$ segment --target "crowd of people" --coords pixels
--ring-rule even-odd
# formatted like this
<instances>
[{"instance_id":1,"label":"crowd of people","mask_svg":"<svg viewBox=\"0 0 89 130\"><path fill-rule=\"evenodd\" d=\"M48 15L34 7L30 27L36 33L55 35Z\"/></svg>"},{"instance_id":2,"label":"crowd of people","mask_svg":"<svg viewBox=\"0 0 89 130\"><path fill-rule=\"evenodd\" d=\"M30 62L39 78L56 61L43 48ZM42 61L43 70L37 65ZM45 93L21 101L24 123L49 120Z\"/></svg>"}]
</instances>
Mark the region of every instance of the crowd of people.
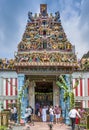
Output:
<instances>
[{"instance_id":1,"label":"crowd of people","mask_svg":"<svg viewBox=\"0 0 89 130\"><path fill-rule=\"evenodd\" d=\"M36 103L35 110L30 106L26 107L25 114L25 123L33 122L32 121L32 116L33 114L37 116L40 120L38 121L46 122L50 122L52 125L55 121L56 125L58 123L60 123L60 119L62 116L62 110L60 106L58 105L52 106L51 104L50 106L46 105L41 105L38 103ZM75 124L79 123L77 121L78 118L81 118L83 113L84 113L84 109L79 109L78 111L75 107L70 110L68 115L70 119L71 123L72 130L75 130ZM17 119L18 121L17 116L18 116L17 112L17 108L15 106L11 108L10 111L11 115L10 113L10 121L15 121L13 122L17 123Z\"/></svg>"},{"instance_id":2,"label":"crowd of people","mask_svg":"<svg viewBox=\"0 0 89 130\"><path fill-rule=\"evenodd\" d=\"M36 104L36 107L35 107L35 115L39 118L39 121L43 121L43 122L46 122L49 121L50 123L53 123L55 121L56 123L59 123L59 121L61 116L61 113L63 113L61 112L61 107L57 105L56 106L48 106L48 105L44 105L43 106L38 103ZM48 118L49 117L49 118ZM49 119L49 120L48 119Z\"/></svg>"},{"instance_id":3,"label":"crowd of people","mask_svg":"<svg viewBox=\"0 0 89 130\"><path fill-rule=\"evenodd\" d=\"M57 106L54 106L50 105L52 106L44 105L43 106L38 103L37 103L35 107L35 111L33 113L33 110L31 106L27 108L26 109L25 117L27 117L25 119L26 123L30 121L31 123L31 118L32 114L35 114L40 120L38 121L46 122L50 122L50 124L53 124L55 121L56 124L61 123L60 121L62 120L60 120L62 116L62 110L60 106L56 105ZM69 111L68 117L69 116L71 122L70 123L72 124L70 124L72 128L72 130L75 130L75 124L79 123L77 122L77 118L81 118L82 117L82 113L85 111L83 109L79 110L78 111L75 107L73 108Z\"/></svg>"},{"instance_id":4,"label":"crowd of people","mask_svg":"<svg viewBox=\"0 0 89 130\"><path fill-rule=\"evenodd\" d=\"M35 114L40 120L41 121L45 122L50 121L48 122L53 123L55 121L57 123L61 122L60 121L61 114L62 112L61 111L61 107L57 105L53 107L54 106L50 105L52 106L44 105L43 106L38 103L37 103L35 108L35 112L31 106L27 106L25 110L25 116L24 114L25 119L25 123L32 122L32 115ZM17 109L14 105L14 107L11 107L10 110L10 121L12 121L16 123L17 123L18 118L18 114Z\"/></svg>"}]
</instances>

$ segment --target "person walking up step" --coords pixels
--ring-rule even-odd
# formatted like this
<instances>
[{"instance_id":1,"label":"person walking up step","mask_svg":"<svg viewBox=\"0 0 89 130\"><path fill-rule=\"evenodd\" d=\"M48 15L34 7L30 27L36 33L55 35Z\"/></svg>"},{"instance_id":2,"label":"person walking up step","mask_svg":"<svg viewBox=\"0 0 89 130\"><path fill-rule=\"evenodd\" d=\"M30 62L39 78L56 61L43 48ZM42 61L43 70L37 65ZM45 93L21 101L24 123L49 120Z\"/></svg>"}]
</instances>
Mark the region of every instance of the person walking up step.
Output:
<instances>
[{"instance_id":1,"label":"person walking up step","mask_svg":"<svg viewBox=\"0 0 89 130\"><path fill-rule=\"evenodd\" d=\"M75 130L75 125L76 117L77 115L80 119L81 118L80 114L78 112L75 108L75 107L70 110L68 115L69 115L71 122L71 124L72 130Z\"/></svg>"}]
</instances>

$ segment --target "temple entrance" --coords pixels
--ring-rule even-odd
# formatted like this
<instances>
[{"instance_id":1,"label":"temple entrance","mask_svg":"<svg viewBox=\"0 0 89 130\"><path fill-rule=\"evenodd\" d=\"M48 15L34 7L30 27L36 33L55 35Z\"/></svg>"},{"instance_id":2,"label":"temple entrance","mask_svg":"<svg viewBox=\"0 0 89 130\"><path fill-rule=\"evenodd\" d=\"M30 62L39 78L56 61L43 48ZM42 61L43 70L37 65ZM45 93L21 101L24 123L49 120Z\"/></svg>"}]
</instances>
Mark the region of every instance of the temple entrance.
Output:
<instances>
[{"instance_id":1,"label":"temple entrance","mask_svg":"<svg viewBox=\"0 0 89 130\"><path fill-rule=\"evenodd\" d=\"M43 106L44 105L53 105L53 82L36 82L35 93L35 104L38 103Z\"/></svg>"},{"instance_id":2,"label":"temple entrance","mask_svg":"<svg viewBox=\"0 0 89 130\"><path fill-rule=\"evenodd\" d=\"M57 103L59 106L60 95L59 88L56 84L55 80L51 80L51 81L48 79L45 80L47 81L43 81L43 79L41 80L34 80L34 83L32 80L32 83L31 81L28 89L29 93L29 105L31 105L35 110L36 106L37 103L43 106L44 105L51 105L55 106ZM34 85L35 83L35 87Z\"/></svg>"}]
</instances>

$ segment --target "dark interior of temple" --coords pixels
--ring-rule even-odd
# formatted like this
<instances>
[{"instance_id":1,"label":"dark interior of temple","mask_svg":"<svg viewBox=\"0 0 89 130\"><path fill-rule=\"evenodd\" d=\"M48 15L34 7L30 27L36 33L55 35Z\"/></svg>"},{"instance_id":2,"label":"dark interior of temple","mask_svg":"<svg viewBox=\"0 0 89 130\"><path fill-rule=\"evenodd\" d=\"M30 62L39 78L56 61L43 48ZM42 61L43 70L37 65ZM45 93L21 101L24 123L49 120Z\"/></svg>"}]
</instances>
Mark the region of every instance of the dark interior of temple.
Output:
<instances>
[{"instance_id":1,"label":"dark interior of temple","mask_svg":"<svg viewBox=\"0 0 89 130\"><path fill-rule=\"evenodd\" d=\"M42 81L44 82L36 82L35 93L35 103L37 103L37 102L42 105L52 105L53 103L53 83L51 82L46 82Z\"/></svg>"}]
</instances>

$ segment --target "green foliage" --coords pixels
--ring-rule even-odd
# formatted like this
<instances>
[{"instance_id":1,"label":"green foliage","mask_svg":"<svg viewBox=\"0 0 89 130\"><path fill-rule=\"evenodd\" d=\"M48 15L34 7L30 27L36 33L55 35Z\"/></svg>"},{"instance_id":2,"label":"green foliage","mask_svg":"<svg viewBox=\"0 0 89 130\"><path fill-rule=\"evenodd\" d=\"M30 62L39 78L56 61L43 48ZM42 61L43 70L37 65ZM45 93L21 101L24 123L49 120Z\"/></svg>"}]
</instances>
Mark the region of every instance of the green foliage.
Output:
<instances>
[{"instance_id":1,"label":"green foliage","mask_svg":"<svg viewBox=\"0 0 89 130\"><path fill-rule=\"evenodd\" d=\"M64 101L66 101L69 96L69 92L66 91L64 94Z\"/></svg>"},{"instance_id":2,"label":"green foliage","mask_svg":"<svg viewBox=\"0 0 89 130\"><path fill-rule=\"evenodd\" d=\"M70 108L72 108L74 106L75 102L75 100L73 90L74 89L78 86L79 82L79 78L78 81L77 79L73 88L71 86L71 90L69 90L65 80L63 76L61 75L59 78L59 79L56 83L58 86L59 87L64 90L64 101L66 102L69 97L70 101Z\"/></svg>"},{"instance_id":3,"label":"green foliage","mask_svg":"<svg viewBox=\"0 0 89 130\"><path fill-rule=\"evenodd\" d=\"M75 89L78 85L79 84L79 80L77 79L74 85L73 89Z\"/></svg>"},{"instance_id":4,"label":"green foliage","mask_svg":"<svg viewBox=\"0 0 89 130\"><path fill-rule=\"evenodd\" d=\"M27 79L24 85L25 86L22 86L21 90L19 92L18 96L19 100L23 98L21 97L26 97L26 95L24 93L25 89L29 86L29 82L30 83L28 79Z\"/></svg>"},{"instance_id":5,"label":"green foliage","mask_svg":"<svg viewBox=\"0 0 89 130\"><path fill-rule=\"evenodd\" d=\"M70 101L70 107L71 109L74 105L75 107L75 104L74 93L72 92L69 93Z\"/></svg>"},{"instance_id":6,"label":"green foliage","mask_svg":"<svg viewBox=\"0 0 89 130\"><path fill-rule=\"evenodd\" d=\"M0 126L0 130L6 130L8 128L5 126Z\"/></svg>"},{"instance_id":7,"label":"green foliage","mask_svg":"<svg viewBox=\"0 0 89 130\"><path fill-rule=\"evenodd\" d=\"M60 81L57 81L56 83L60 88L65 90L66 92L68 89L68 88L63 77L61 75L60 77Z\"/></svg>"},{"instance_id":8,"label":"green foliage","mask_svg":"<svg viewBox=\"0 0 89 130\"><path fill-rule=\"evenodd\" d=\"M18 109L18 119L20 123L21 113L21 106L22 102L21 101L22 97L25 97L26 99L27 95L25 94L24 93L25 89L29 86L30 81L27 79L24 85L23 87L22 85L22 87L18 94L18 99L17 103Z\"/></svg>"}]
</instances>

